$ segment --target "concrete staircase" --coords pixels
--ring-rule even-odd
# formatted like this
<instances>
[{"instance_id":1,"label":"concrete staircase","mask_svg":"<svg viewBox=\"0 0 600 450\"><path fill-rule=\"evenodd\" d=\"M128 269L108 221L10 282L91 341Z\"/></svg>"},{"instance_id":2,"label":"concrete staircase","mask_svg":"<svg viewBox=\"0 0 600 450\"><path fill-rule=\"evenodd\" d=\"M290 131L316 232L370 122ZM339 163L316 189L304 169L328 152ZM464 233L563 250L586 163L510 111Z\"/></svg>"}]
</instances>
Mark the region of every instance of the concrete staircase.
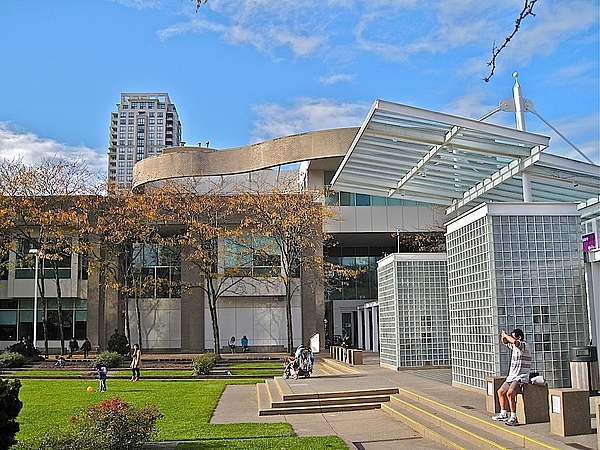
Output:
<instances>
[{"instance_id":1,"label":"concrete staircase","mask_svg":"<svg viewBox=\"0 0 600 450\"><path fill-rule=\"evenodd\" d=\"M272 379L267 379L265 383L257 384L257 394L259 402L259 416L276 415L320 413L374 409L379 409L383 403L390 401L390 395L399 393L397 388L377 389L318 393L296 394L292 393L287 384L281 378L277 377Z\"/></svg>"},{"instance_id":2,"label":"concrete staircase","mask_svg":"<svg viewBox=\"0 0 600 450\"><path fill-rule=\"evenodd\" d=\"M436 398L434 393L424 394L403 388L388 388L294 394L286 382L280 376L261 384L257 384L257 392L259 404L259 416L274 415L322 413L371 409L380 409L414 430L424 437L448 448L461 449L516 449L549 450L553 449L570 450L577 448L583 450L592 450L593 447L581 446L563 441L552 439L552 444L548 443L549 423L544 423L515 427L507 427L504 423L492 421L488 412L468 406L455 406L469 403L460 400L443 402ZM326 360L320 366L320 376L344 374L348 375L358 373L358 368L340 364L334 361Z\"/></svg>"},{"instance_id":3,"label":"concrete staircase","mask_svg":"<svg viewBox=\"0 0 600 450\"><path fill-rule=\"evenodd\" d=\"M450 448L477 449L506 449L525 448L534 450L567 449L573 450L573 446L558 442L548 445L548 439L542 434L536 434L536 427L539 431L544 427L548 428L548 424L538 424L516 427L509 427L501 422L493 422L490 418L491 414L487 414L477 411L464 410L443 404L435 400L404 389L400 388L398 394L391 396L391 402L382 405L382 409L386 412L412 428L424 437L437 442ZM588 447L575 447L583 450Z\"/></svg>"}]
</instances>

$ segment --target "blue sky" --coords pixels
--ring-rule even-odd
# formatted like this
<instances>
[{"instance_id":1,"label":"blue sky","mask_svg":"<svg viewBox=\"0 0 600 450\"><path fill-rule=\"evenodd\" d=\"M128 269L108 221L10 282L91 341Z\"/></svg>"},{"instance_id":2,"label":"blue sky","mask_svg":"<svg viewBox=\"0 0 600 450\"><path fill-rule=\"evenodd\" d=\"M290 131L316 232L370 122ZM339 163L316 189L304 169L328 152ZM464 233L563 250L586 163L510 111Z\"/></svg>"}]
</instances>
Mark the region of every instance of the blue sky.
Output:
<instances>
[{"instance_id":1,"label":"blue sky","mask_svg":"<svg viewBox=\"0 0 600 450\"><path fill-rule=\"evenodd\" d=\"M537 0L534 17L527 17L518 33L498 59L496 73L487 84L492 44L500 45L511 32L524 0L483 1L479 0L360 0L210 0L197 11L190 0L61 0L41 2L6 0L0 1L0 158L20 158L29 163L45 156L83 157L91 169L105 172L110 112L115 111L121 92L167 92L176 105L183 125L183 139L190 144L209 141L214 149L232 148L284 135L327 128L361 125L373 101L381 99L477 119L496 107L501 99L512 96L513 72L518 71L524 97L532 100L537 111L587 155L600 164L599 0ZM582 159L534 115L527 114L527 130L552 137L550 152ZM514 127L514 116L499 112L489 121Z\"/></svg>"}]
</instances>

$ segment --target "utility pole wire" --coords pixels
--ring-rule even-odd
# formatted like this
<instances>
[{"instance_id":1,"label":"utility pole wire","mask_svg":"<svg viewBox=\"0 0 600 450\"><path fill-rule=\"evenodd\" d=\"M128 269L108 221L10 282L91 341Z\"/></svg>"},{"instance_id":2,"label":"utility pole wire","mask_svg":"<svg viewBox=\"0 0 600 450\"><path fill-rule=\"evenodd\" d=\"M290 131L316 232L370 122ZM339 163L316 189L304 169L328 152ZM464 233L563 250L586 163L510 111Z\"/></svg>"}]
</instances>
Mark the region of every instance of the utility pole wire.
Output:
<instances>
[{"instance_id":1,"label":"utility pole wire","mask_svg":"<svg viewBox=\"0 0 600 450\"><path fill-rule=\"evenodd\" d=\"M496 67L496 61L498 56L516 34L520 28L522 22L526 17L530 15L535 17L533 10L535 4L538 0L525 0L525 3L523 9L519 15L515 22L515 27L512 33L506 38L504 43L498 48L496 47L495 42L492 49L492 58L487 64L487 66L491 66L491 71L488 77L482 79L486 82L489 82L492 76L494 75Z\"/></svg>"}]
</instances>

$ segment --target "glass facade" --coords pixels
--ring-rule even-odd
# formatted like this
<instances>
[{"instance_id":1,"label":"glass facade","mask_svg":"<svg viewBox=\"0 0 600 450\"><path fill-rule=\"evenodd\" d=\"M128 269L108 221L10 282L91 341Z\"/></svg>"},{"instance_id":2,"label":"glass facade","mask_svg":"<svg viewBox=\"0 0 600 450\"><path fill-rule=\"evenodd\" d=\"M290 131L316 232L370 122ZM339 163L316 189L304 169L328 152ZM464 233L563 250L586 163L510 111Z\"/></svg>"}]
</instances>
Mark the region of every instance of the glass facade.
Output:
<instances>
[{"instance_id":1,"label":"glass facade","mask_svg":"<svg viewBox=\"0 0 600 450\"><path fill-rule=\"evenodd\" d=\"M388 197L367 195L358 193L330 191L328 195L325 199L325 204L331 206L335 205L340 206L416 206L425 204L421 202ZM328 187L330 185L335 173L334 171L324 171L324 186Z\"/></svg>"},{"instance_id":2,"label":"glass facade","mask_svg":"<svg viewBox=\"0 0 600 450\"><path fill-rule=\"evenodd\" d=\"M378 303L379 307L379 337L380 363L391 367L440 366L450 366L450 347L448 307L447 272L445 254L393 254L381 260L378 267L379 289Z\"/></svg>"},{"instance_id":3,"label":"glass facade","mask_svg":"<svg viewBox=\"0 0 600 450\"><path fill-rule=\"evenodd\" d=\"M504 376L509 370L510 353L500 342L500 330L523 329L526 341L533 345L532 371L540 372L552 387L567 387L571 384L568 351L570 346L585 345L589 340L588 322L581 243L581 229L579 216L568 211L563 214L537 214L528 210L531 206L513 204L498 211L484 215L473 213L473 221L466 218L456 227L450 227L447 237L448 277L452 350L453 382L485 389L485 376Z\"/></svg>"},{"instance_id":4,"label":"glass facade","mask_svg":"<svg viewBox=\"0 0 600 450\"><path fill-rule=\"evenodd\" d=\"M224 258L225 272L228 274L244 276L279 276L281 272L281 259L279 247L274 239L269 237L247 235L237 239L225 239L224 244Z\"/></svg>"},{"instance_id":5,"label":"glass facade","mask_svg":"<svg viewBox=\"0 0 600 450\"><path fill-rule=\"evenodd\" d=\"M0 341L12 341L16 342L21 338L33 336L33 299L7 299L0 301ZM74 336L78 339L82 339L86 337L87 315L87 300L83 299L65 298L62 301L63 318L62 316L64 338L69 339ZM57 299L48 299L47 317L48 340L56 340L60 339ZM41 299L38 305L37 334L38 340L44 340L43 324L44 314Z\"/></svg>"},{"instance_id":6,"label":"glass facade","mask_svg":"<svg viewBox=\"0 0 600 450\"><path fill-rule=\"evenodd\" d=\"M170 246L163 246L139 243L134 245L134 262L136 266L137 273L144 281L144 287L141 297L152 298L179 298L181 295L181 253L179 248Z\"/></svg>"}]
</instances>

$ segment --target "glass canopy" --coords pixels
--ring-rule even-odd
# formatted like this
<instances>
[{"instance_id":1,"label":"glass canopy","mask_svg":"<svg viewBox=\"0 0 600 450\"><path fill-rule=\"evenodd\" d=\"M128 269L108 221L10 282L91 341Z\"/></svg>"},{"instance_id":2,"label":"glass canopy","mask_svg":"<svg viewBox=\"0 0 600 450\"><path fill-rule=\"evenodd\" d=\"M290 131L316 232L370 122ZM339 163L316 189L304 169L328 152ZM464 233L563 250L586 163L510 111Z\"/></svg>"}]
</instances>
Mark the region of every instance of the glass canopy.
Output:
<instances>
[{"instance_id":1,"label":"glass canopy","mask_svg":"<svg viewBox=\"0 0 600 450\"><path fill-rule=\"evenodd\" d=\"M447 215L482 202L506 202L523 201L523 176L530 185L532 202L582 202L600 195L600 166L542 152L549 146L549 137L474 120L385 101L377 99L332 180L332 188L336 190L401 198L445 206Z\"/></svg>"}]
</instances>

